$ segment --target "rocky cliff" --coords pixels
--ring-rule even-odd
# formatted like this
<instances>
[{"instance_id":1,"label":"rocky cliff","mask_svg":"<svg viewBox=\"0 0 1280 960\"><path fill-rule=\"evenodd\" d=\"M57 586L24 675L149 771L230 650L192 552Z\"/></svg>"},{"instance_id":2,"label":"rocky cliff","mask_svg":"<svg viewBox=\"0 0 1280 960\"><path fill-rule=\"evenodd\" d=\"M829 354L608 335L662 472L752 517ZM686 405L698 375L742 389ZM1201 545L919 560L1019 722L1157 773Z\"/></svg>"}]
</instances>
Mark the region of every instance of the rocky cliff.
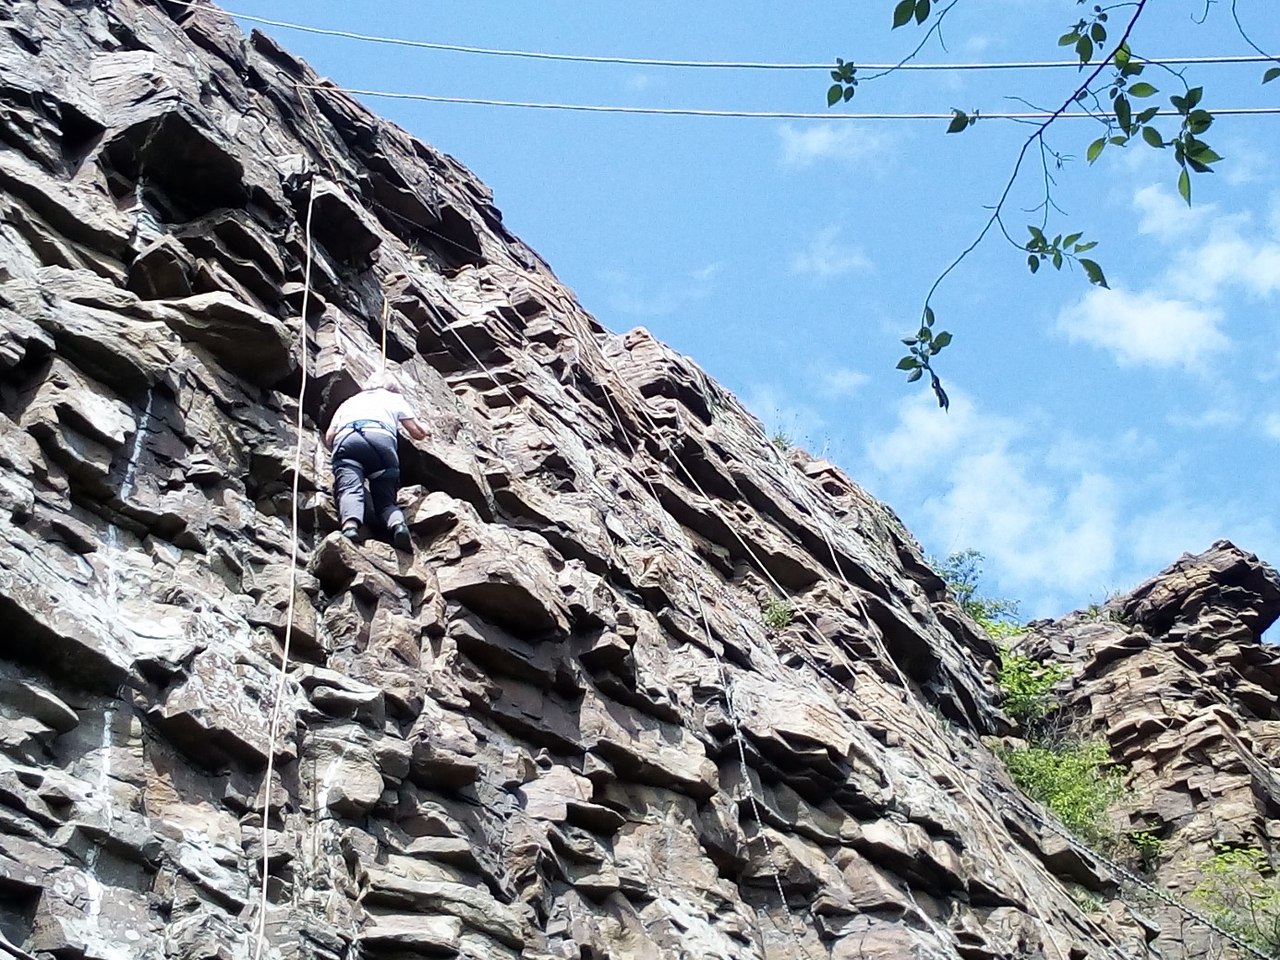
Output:
<instances>
[{"instance_id":1,"label":"rocky cliff","mask_svg":"<svg viewBox=\"0 0 1280 960\"><path fill-rule=\"evenodd\" d=\"M0 7L0 709L0 953L19 958L725 958L1128 958L1146 956L1159 929L1120 900L1086 914L1065 884L1114 894L1115 883L1013 790L979 737L1008 731L988 682L994 647L965 620L896 518L828 463L778 452L732 396L641 330L615 336L586 314L536 254L507 232L487 190L455 161L371 114L260 33L246 37L216 8L159 0L9 0ZM1269 607L1218 639L1213 603L1170 605L1156 587L1133 601L1133 627L1105 624L1108 654L1069 624L1043 641L1079 655L1087 682L1075 695L1098 707L1122 754L1171 736L1184 752L1183 773L1144 771L1151 801L1135 811L1202 840L1222 818L1199 812L1200 770L1246 739L1190 692L1179 714L1144 715L1138 702L1118 730L1093 679L1199 637L1245 678L1228 703L1273 711L1275 675L1256 641ZM414 555L335 536L326 456L317 439L334 407L386 362L431 433L401 446ZM1176 728L1200 722L1207 750L1191 757ZM1252 766L1229 786L1240 805L1263 772ZM1232 821L1271 838L1269 812Z\"/></svg>"}]
</instances>

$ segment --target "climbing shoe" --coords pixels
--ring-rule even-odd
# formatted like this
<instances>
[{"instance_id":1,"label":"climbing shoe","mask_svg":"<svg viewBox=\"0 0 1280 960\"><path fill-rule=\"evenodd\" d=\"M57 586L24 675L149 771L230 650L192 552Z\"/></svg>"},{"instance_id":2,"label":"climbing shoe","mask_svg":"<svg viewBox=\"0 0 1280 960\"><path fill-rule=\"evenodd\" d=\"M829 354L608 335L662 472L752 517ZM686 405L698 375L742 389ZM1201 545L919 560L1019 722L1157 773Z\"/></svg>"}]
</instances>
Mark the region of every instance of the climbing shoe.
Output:
<instances>
[{"instance_id":1,"label":"climbing shoe","mask_svg":"<svg viewBox=\"0 0 1280 960\"><path fill-rule=\"evenodd\" d=\"M402 522L393 527L391 531L391 541L395 548L402 551L409 551L411 547L410 531L406 523Z\"/></svg>"},{"instance_id":2,"label":"climbing shoe","mask_svg":"<svg viewBox=\"0 0 1280 960\"><path fill-rule=\"evenodd\" d=\"M358 521L353 520L349 520L343 524L342 531L342 535L348 539L356 543L360 541L359 525Z\"/></svg>"}]
</instances>

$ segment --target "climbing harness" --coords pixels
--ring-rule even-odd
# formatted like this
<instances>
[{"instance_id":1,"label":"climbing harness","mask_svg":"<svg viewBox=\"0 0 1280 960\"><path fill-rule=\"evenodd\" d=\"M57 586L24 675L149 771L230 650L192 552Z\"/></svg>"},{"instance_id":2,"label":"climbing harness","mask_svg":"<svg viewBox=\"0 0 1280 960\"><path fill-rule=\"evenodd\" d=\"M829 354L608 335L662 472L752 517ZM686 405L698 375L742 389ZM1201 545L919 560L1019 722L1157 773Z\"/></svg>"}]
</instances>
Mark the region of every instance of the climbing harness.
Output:
<instances>
[{"instance_id":1,"label":"climbing harness","mask_svg":"<svg viewBox=\"0 0 1280 960\"><path fill-rule=\"evenodd\" d=\"M346 425L336 433L333 448L336 453L344 440L355 434L365 438L367 432L380 433L394 438L395 434L388 430L384 424L375 420L357 420ZM391 479L398 478L400 471L398 462L389 465L380 448L374 444L368 444L377 454L379 461L384 465L381 469L363 474L369 480L385 477ZM359 461L335 457L333 465L348 464L363 468Z\"/></svg>"}]
</instances>

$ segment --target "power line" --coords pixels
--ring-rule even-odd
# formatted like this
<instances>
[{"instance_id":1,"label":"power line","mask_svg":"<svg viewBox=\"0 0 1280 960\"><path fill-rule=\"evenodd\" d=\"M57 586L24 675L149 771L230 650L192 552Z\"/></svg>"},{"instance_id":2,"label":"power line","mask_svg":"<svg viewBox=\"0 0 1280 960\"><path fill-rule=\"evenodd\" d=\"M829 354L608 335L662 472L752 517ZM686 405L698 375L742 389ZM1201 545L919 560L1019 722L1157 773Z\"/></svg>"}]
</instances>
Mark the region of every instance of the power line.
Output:
<instances>
[{"instance_id":1,"label":"power line","mask_svg":"<svg viewBox=\"0 0 1280 960\"><path fill-rule=\"evenodd\" d=\"M682 60L675 59L570 54L525 50L493 48L366 34L243 14L222 8L222 12L238 20L319 35L366 42L472 55L579 63L656 67L790 71L830 70L835 63ZM860 70L968 71L1060 68L1080 68L1079 60L959 63L857 63ZM1214 64L1243 64L1276 62L1274 57L1250 54L1234 56L1133 58L1145 64L1174 66ZM185 0L171 0L189 8L199 8L205 5Z\"/></svg>"},{"instance_id":2,"label":"power line","mask_svg":"<svg viewBox=\"0 0 1280 960\"><path fill-rule=\"evenodd\" d=\"M483 98L449 97L426 94L383 91L344 87L332 84L297 84L299 88L345 93L353 95L437 103L564 111L625 114L762 119L883 120L951 120L956 115L952 112L841 112L823 113L815 112L724 110L676 107L652 107L503 100ZM1030 121L1047 120L1056 115L1048 111L1007 111L985 112L977 111L974 115L981 119ZM1210 111L1216 116L1243 116L1280 114L1280 106L1269 107L1221 108ZM1097 115L1083 112L1057 114L1060 119L1097 119ZM1177 115L1172 109L1161 109L1156 115Z\"/></svg>"}]
</instances>

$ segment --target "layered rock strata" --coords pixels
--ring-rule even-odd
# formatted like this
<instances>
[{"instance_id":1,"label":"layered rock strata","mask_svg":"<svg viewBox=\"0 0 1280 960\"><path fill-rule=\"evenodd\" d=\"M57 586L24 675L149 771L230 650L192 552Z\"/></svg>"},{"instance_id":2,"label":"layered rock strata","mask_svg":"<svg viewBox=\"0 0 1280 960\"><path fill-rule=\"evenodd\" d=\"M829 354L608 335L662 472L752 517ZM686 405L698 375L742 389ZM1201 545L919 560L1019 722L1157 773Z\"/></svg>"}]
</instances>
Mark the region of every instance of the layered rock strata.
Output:
<instances>
[{"instance_id":1,"label":"layered rock strata","mask_svg":"<svg viewBox=\"0 0 1280 960\"><path fill-rule=\"evenodd\" d=\"M1198 556L1186 556L1136 590L1056 622L1036 624L1018 649L1030 656L1070 666L1073 675L1061 685L1061 715L1080 733L1104 738L1126 773L1126 793L1113 812L1113 828L1120 837L1142 833L1153 840L1141 878L1195 908L1194 891L1212 857L1223 849L1260 849L1273 864L1280 863L1280 648L1260 642L1262 633L1280 617L1280 574L1224 540ZM1230 943L1165 902L1148 905L1161 932L1157 947L1168 958L1217 958Z\"/></svg>"},{"instance_id":2,"label":"layered rock strata","mask_svg":"<svg viewBox=\"0 0 1280 960\"><path fill-rule=\"evenodd\" d=\"M1119 907L1108 917L1082 913L1059 878L1108 888L1025 808L977 737L1005 729L982 672L995 652L965 621L894 516L828 463L780 453L732 396L641 330L615 336L586 314L535 253L507 232L486 188L455 161L371 114L259 32L247 38L216 8L160 0L12 0L0 10L0 413L0 952L21 958L747 958L1134 958L1155 932ZM431 433L401 447L414 555L336 537L321 431L331 410L386 359Z\"/></svg>"}]
</instances>

